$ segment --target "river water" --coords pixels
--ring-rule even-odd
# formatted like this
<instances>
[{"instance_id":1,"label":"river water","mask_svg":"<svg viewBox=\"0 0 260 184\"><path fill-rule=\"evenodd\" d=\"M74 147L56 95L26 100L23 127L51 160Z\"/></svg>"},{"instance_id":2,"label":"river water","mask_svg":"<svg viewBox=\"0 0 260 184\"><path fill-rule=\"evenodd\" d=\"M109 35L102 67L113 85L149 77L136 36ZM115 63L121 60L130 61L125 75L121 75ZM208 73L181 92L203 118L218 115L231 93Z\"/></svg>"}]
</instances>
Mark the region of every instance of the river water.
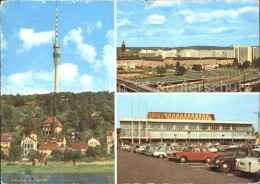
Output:
<instances>
[{"instance_id":1,"label":"river water","mask_svg":"<svg viewBox=\"0 0 260 184\"><path fill-rule=\"evenodd\" d=\"M2 174L2 180L4 183L23 184L42 184L40 183L49 184L113 184L115 183L114 178L114 173L89 173L85 174ZM28 179L26 178L32 179L30 178L39 179L48 179L48 181L46 182L39 182L33 181L35 182L10 182L10 179L19 179L17 178L21 178Z\"/></svg>"}]
</instances>

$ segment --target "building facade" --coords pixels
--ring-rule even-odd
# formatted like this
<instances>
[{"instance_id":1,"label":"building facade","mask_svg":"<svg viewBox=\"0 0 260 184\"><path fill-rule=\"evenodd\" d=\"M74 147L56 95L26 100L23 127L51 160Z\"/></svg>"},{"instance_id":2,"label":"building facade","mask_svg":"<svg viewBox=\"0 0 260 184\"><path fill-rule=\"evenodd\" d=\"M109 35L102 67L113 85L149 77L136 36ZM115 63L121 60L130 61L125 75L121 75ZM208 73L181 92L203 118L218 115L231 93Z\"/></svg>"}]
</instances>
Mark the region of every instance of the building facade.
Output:
<instances>
[{"instance_id":1,"label":"building facade","mask_svg":"<svg viewBox=\"0 0 260 184\"><path fill-rule=\"evenodd\" d=\"M101 145L99 141L97 139L93 138L89 139L91 140L88 140L88 146L91 147L95 147L99 145Z\"/></svg>"},{"instance_id":2,"label":"building facade","mask_svg":"<svg viewBox=\"0 0 260 184\"><path fill-rule=\"evenodd\" d=\"M114 152L114 131L106 131L106 135L107 139L106 138L107 142L107 154L115 153Z\"/></svg>"},{"instance_id":3,"label":"building facade","mask_svg":"<svg viewBox=\"0 0 260 184\"><path fill-rule=\"evenodd\" d=\"M48 119L40 123L40 127L42 131L45 135L50 135L51 131L51 126L53 122L53 119L52 118L48 118ZM63 125L62 124L60 121L55 118L55 133L60 133L62 130Z\"/></svg>"},{"instance_id":4,"label":"building facade","mask_svg":"<svg viewBox=\"0 0 260 184\"><path fill-rule=\"evenodd\" d=\"M255 139L253 126L254 122L236 121L221 121L215 120L214 114L205 114L183 113L171 113L149 112L147 118L142 119L134 118L135 119L127 118L120 118L121 131L120 136L124 143L137 143L152 142L157 143L161 142L170 143L177 143L198 142L202 143L211 142L238 142L243 143L256 140Z\"/></svg>"},{"instance_id":5,"label":"building facade","mask_svg":"<svg viewBox=\"0 0 260 184\"><path fill-rule=\"evenodd\" d=\"M12 138L12 134L8 133L1 133L1 152L2 150L4 154L9 155L9 150L11 143Z\"/></svg>"},{"instance_id":6,"label":"building facade","mask_svg":"<svg viewBox=\"0 0 260 184\"><path fill-rule=\"evenodd\" d=\"M23 139L21 142L21 146L23 149L23 156L29 155L28 154L32 151L37 151L37 142L38 144L37 138L37 134L35 132L31 132L30 135L24 138Z\"/></svg>"}]
</instances>

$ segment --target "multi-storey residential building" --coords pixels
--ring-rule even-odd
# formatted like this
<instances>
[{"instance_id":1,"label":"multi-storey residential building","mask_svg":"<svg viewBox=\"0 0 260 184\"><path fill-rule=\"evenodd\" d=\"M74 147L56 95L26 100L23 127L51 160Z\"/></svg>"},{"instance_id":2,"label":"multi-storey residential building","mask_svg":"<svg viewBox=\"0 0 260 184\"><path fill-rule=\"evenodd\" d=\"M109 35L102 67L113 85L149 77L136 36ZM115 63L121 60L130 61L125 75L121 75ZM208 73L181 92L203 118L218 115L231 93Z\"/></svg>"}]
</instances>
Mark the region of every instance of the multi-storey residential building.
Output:
<instances>
[{"instance_id":1,"label":"multi-storey residential building","mask_svg":"<svg viewBox=\"0 0 260 184\"><path fill-rule=\"evenodd\" d=\"M12 134L8 133L1 133L1 152L2 150L4 154L9 155L9 150L11 143L12 138Z\"/></svg>"},{"instance_id":2,"label":"multi-storey residential building","mask_svg":"<svg viewBox=\"0 0 260 184\"><path fill-rule=\"evenodd\" d=\"M49 135L51 131L51 125L53 122L53 118L48 118L48 119L40 123L40 127L42 131L45 135ZM60 133L62 131L62 127L63 127L61 122L55 118L55 131L56 133Z\"/></svg>"},{"instance_id":3,"label":"multi-storey residential building","mask_svg":"<svg viewBox=\"0 0 260 184\"><path fill-rule=\"evenodd\" d=\"M114 152L114 131L106 131L107 143L107 154L110 154Z\"/></svg>"},{"instance_id":4,"label":"multi-storey residential building","mask_svg":"<svg viewBox=\"0 0 260 184\"><path fill-rule=\"evenodd\" d=\"M134 142L137 143L141 143L149 141L153 143L163 142L174 143L197 142L219 142L223 141L228 142L236 142L243 143L253 141L255 140L254 130L252 126L255 122L243 121L223 121L215 120L214 114L206 114L184 113L171 113L153 112L149 112L146 118L120 118L121 133L120 136L123 142L128 143Z\"/></svg>"},{"instance_id":5,"label":"multi-storey residential building","mask_svg":"<svg viewBox=\"0 0 260 184\"><path fill-rule=\"evenodd\" d=\"M38 144L37 138L37 134L35 132L31 132L26 138L25 136L21 142L21 146L23 149L23 156L25 156L30 153L30 152L35 150L36 152L37 150L37 142Z\"/></svg>"},{"instance_id":6,"label":"multi-storey residential building","mask_svg":"<svg viewBox=\"0 0 260 184\"><path fill-rule=\"evenodd\" d=\"M251 62L255 59L259 58L259 47L243 46L234 46L234 57L237 58L239 63L244 63L242 62L247 61Z\"/></svg>"}]
</instances>

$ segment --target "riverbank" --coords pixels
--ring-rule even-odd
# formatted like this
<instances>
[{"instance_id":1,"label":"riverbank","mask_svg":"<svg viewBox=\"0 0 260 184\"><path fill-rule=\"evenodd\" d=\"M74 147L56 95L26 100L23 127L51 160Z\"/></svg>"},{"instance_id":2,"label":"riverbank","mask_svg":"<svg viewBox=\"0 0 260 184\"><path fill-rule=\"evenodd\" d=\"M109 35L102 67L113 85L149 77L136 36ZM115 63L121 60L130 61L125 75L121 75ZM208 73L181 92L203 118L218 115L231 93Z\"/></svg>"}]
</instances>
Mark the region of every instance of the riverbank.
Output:
<instances>
[{"instance_id":1,"label":"riverbank","mask_svg":"<svg viewBox=\"0 0 260 184\"><path fill-rule=\"evenodd\" d=\"M114 164L101 165L97 165L89 164L87 165L75 165L67 167L65 167L62 165L51 166L49 165L45 166L39 165L35 166L29 165L1 165L1 173L24 173L28 174L37 173L50 173L48 174L55 173L88 173L107 172L114 172Z\"/></svg>"}]
</instances>

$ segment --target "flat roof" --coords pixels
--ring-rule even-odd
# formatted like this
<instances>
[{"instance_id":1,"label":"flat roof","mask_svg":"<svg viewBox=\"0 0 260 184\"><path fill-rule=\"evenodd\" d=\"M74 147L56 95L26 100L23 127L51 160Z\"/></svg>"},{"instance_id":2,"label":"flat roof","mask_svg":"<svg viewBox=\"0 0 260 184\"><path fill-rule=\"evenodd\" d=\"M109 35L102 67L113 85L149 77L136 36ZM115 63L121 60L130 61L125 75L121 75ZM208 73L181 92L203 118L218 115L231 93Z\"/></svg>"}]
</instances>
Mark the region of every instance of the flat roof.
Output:
<instances>
[{"instance_id":1,"label":"flat roof","mask_svg":"<svg viewBox=\"0 0 260 184\"><path fill-rule=\"evenodd\" d=\"M145 121L151 122L168 123L166 122L170 123L172 122L179 123L203 123L220 124L248 124L252 125L256 122L252 121L227 121L211 120L183 120L167 119L154 119L140 118L142 119L136 118L120 118L120 123L123 122L127 122L136 121L138 122L139 120L143 122L147 122Z\"/></svg>"}]
</instances>

